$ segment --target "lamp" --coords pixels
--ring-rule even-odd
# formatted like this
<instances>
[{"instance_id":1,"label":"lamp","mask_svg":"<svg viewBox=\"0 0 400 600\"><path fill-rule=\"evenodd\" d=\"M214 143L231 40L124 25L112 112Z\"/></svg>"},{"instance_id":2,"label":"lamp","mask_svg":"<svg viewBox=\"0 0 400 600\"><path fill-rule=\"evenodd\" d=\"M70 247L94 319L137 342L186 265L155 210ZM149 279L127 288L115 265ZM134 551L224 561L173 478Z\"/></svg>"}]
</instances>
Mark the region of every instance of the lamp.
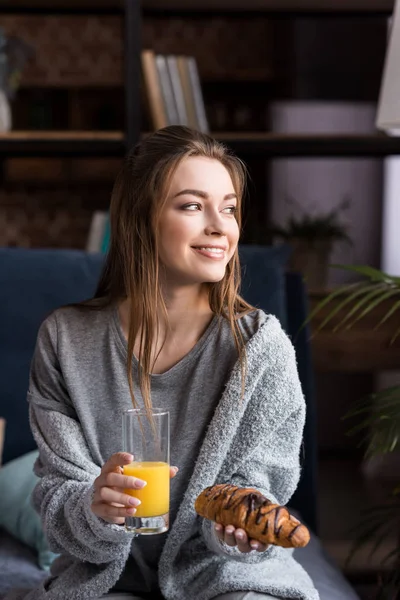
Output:
<instances>
[{"instance_id":1,"label":"lamp","mask_svg":"<svg viewBox=\"0 0 400 600\"><path fill-rule=\"evenodd\" d=\"M400 129L400 2L396 0L395 3L393 15L390 22L390 29L388 35L389 39L386 54L382 80L379 97L376 123L376 127L387 132L396 134L396 129Z\"/></svg>"},{"instance_id":2,"label":"lamp","mask_svg":"<svg viewBox=\"0 0 400 600\"><path fill-rule=\"evenodd\" d=\"M396 0L393 13L389 23L388 42L378 103L378 108L376 118L376 127L390 135L400 135L400 1ZM382 215L382 237L381 268L385 271L398 276L400 275L400 245L398 233L398 225L400 221L400 204L399 200L400 182L400 160L398 156L385 158L383 166L383 192Z\"/></svg>"}]
</instances>

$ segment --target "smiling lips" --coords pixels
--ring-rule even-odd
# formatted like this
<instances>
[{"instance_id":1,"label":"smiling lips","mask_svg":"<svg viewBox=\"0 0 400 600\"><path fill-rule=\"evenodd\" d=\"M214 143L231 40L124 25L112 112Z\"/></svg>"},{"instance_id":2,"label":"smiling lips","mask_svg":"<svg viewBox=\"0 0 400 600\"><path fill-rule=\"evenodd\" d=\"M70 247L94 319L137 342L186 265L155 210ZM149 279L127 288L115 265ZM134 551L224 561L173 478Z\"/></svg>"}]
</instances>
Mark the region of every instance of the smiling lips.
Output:
<instances>
[{"instance_id":1,"label":"smiling lips","mask_svg":"<svg viewBox=\"0 0 400 600\"><path fill-rule=\"evenodd\" d=\"M215 260L219 260L224 259L226 250L227 248L224 246L198 246L193 248L196 252L204 256Z\"/></svg>"}]
</instances>

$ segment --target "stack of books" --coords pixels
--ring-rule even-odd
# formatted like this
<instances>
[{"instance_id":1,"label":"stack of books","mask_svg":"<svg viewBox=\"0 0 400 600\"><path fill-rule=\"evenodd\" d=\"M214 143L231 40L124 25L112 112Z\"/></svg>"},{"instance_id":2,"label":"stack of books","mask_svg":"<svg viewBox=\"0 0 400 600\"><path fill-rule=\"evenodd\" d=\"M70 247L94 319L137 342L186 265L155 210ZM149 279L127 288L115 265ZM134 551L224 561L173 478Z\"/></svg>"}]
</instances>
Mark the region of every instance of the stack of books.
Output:
<instances>
[{"instance_id":1,"label":"stack of books","mask_svg":"<svg viewBox=\"0 0 400 600\"><path fill-rule=\"evenodd\" d=\"M170 125L185 125L203 132L208 133L209 129L196 59L192 56L180 56L155 54L154 50L144 50L141 54L142 71L145 91L151 119L154 129L158 129Z\"/></svg>"}]
</instances>

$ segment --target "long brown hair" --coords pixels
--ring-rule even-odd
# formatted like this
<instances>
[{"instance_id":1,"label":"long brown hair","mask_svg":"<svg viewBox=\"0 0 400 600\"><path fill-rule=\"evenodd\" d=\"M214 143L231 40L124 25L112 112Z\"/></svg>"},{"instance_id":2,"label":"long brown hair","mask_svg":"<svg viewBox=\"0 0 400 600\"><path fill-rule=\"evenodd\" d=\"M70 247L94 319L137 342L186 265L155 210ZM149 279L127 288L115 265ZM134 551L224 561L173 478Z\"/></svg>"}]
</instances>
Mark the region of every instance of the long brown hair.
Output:
<instances>
[{"instance_id":1,"label":"long brown hair","mask_svg":"<svg viewBox=\"0 0 400 600\"><path fill-rule=\"evenodd\" d=\"M127 368L127 374L133 406L138 409L133 389L132 366L134 345L140 331L139 356L139 382L147 414L151 414L151 403L150 376L152 369L152 351L156 336L159 314L164 314L167 324L167 312L160 288L159 271L157 223L175 171L182 160L189 157L206 157L220 161L230 174L238 200L237 221L241 228L241 207L246 181L246 169L242 162L222 144L207 135L183 126L167 126L150 135L132 149L126 158L115 182L110 204L110 244L102 274L94 299L96 306L109 306L126 298L130 298ZM237 248L235 254L228 264L223 279L219 282L209 284L209 299L212 312L223 317L229 322L240 361L242 374L242 393L243 397L246 368L244 343L237 320L238 316L249 312L254 309L241 298L238 292L240 284L240 268Z\"/></svg>"}]
</instances>

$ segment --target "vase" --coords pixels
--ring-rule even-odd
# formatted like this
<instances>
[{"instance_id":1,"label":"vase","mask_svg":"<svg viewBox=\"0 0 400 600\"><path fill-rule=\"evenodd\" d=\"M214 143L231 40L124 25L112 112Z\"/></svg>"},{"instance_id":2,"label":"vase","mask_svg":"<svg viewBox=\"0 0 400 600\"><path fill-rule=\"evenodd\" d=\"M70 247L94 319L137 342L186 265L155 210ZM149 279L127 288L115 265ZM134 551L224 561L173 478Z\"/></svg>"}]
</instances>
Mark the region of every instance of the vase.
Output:
<instances>
[{"instance_id":1,"label":"vase","mask_svg":"<svg viewBox=\"0 0 400 600\"><path fill-rule=\"evenodd\" d=\"M289 261L289 268L293 271L300 272L303 276L306 284L309 289L318 290L327 288L328 278L329 262L332 249L332 244L331 240L321 240L313 241L301 239L292 239L289 242L293 249L291 257Z\"/></svg>"}]
</instances>

